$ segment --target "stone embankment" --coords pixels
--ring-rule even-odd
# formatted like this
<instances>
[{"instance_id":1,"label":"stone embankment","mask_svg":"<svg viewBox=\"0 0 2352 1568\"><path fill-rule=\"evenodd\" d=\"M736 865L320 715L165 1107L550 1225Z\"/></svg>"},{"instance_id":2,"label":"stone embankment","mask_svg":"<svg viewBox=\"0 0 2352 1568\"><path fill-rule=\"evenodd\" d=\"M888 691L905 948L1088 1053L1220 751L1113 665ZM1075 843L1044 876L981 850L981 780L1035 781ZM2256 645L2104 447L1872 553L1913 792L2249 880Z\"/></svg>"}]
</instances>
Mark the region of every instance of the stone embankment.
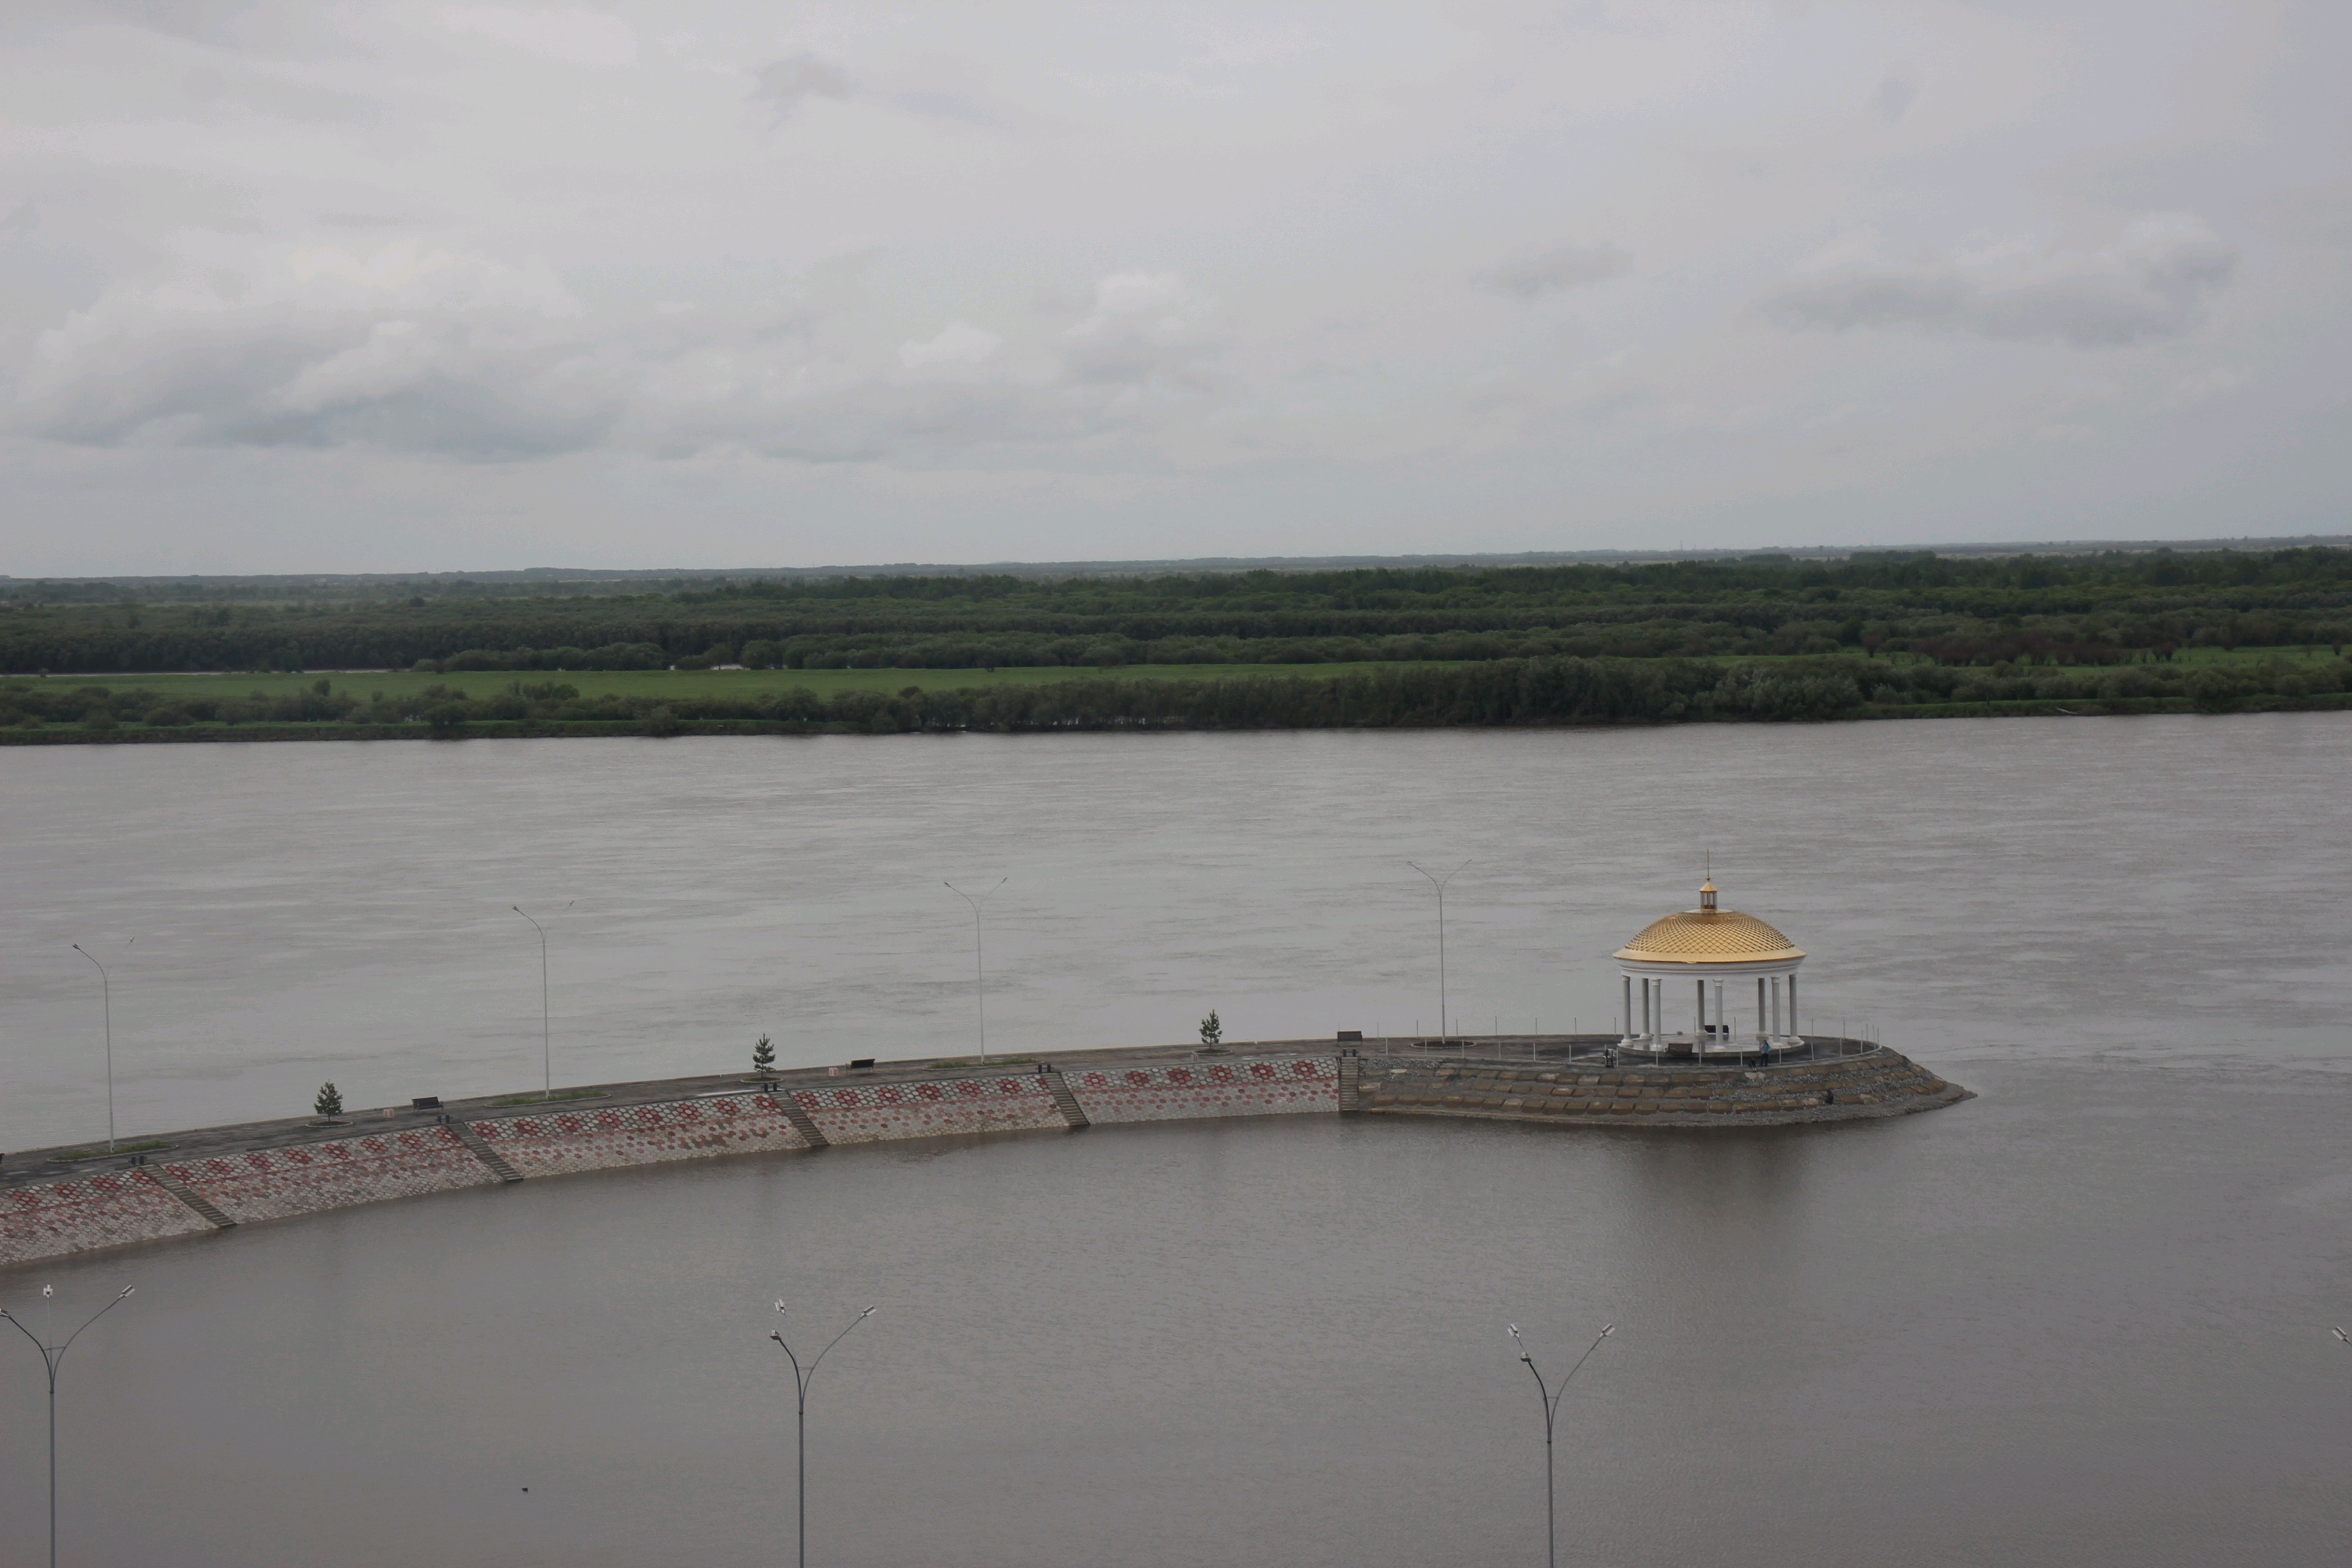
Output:
<instances>
[{"instance_id":1,"label":"stone embankment","mask_svg":"<svg viewBox=\"0 0 2352 1568\"><path fill-rule=\"evenodd\" d=\"M1894 1115L1951 1103L1968 1094L1886 1049L1824 1040L1828 1059L1732 1067L1601 1066L1596 1037L1527 1038L1385 1052L1307 1042L1061 1053L995 1063L903 1063L782 1072L771 1079L701 1078L568 1090L553 1100L511 1097L389 1108L334 1120L287 1120L170 1134L114 1155L82 1148L12 1153L0 1167L0 1266L128 1244L216 1232L253 1223L402 1197L595 1170L751 1153L811 1152L839 1144L1012 1131L1069 1131L1101 1124L1274 1114L1425 1114L1620 1126L1740 1126ZM1515 1062L1486 1053L1527 1051Z\"/></svg>"},{"instance_id":2,"label":"stone embankment","mask_svg":"<svg viewBox=\"0 0 2352 1568\"><path fill-rule=\"evenodd\" d=\"M1934 1109L1970 1097L1969 1093L1890 1049L1878 1048L1842 1057L1706 1068L1675 1065L1523 1064L1470 1061L1383 1063L1377 1057L1363 1061L1358 1109L1372 1113L1462 1116L1583 1123L1626 1121L1654 1126L1750 1125L1866 1119Z\"/></svg>"}]
</instances>

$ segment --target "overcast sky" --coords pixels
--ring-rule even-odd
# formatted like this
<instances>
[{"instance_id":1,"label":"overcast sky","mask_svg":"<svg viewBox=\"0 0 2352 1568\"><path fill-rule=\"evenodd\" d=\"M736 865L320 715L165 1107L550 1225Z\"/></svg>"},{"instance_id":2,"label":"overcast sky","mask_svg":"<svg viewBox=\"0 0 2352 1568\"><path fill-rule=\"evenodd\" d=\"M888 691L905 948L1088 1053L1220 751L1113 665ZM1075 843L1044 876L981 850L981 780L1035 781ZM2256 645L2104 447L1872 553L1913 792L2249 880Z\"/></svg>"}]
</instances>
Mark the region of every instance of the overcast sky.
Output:
<instances>
[{"instance_id":1,"label":"overcast sky","mask_svg":"<svg viewBox=\"0 0 2352 1568\"><path fill-rule=\"evenodd\" d=\"M2347 530L2352 5L2228 3L1347 5L523 5L11 0L0 25L0 573L50 574L766 564L2240 535Z\"/></svg>"}]
</instances>

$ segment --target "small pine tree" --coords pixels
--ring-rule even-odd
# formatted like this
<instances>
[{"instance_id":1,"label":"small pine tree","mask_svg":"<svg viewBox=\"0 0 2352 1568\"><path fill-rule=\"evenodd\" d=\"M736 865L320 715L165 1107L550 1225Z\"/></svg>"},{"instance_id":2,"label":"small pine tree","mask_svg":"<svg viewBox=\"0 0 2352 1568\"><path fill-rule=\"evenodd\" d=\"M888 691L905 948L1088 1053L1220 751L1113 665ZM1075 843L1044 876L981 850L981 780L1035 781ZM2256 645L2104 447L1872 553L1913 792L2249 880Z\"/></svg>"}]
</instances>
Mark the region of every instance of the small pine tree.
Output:
<instances>
[{"instance_id":1,"label":"small pine tree","mask_svg":"<svg viewBox=\"0 0 2352 1568\"><path fill-rule=\"evenodd\" d=\"M335 1083L331 1080L322 1084L314 1100L314 1110L320 1117L339 1117L343 1111L342 1099Z\"/></svg>"},{"instance_id":2,"label":"small pine tree","mask_svg":"<svg viewBox=\"0 0 2352 1568\"><path fill-rule=\"evenodd\" d=\"M1202 1045L1216 1046L1222 1042L1222 1025L1217 1013L1213 1009L1200 1023L1200 1038Z\"/></svg>"},{"instance_id":3,"label":"small pine tree","mask_svg":"<svg viewBox=\"0 0 2352 1568\"><path fill-rule=\"evenodd\" d=\"M754 1070L764 1077L772 1071L775 1059L775 1052L768 1035L763 1033L756 1041L752 1050L751 1060Z\"/></svg>"}]
</instances>

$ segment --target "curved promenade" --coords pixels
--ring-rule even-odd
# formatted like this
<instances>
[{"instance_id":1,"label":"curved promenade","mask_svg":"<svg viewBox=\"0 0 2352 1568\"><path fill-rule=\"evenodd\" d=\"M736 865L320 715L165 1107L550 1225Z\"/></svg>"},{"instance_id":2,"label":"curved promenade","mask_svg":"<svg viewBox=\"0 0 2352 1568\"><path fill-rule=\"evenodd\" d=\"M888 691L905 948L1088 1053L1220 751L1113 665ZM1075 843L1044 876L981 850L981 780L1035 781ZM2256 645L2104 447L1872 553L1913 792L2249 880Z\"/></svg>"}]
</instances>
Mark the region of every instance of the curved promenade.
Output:
<instances>
[{"instance_id":1,"label":"curved promenade","mask_svg":"<svg viewBox=\"0 0 2352 1568\"><path fill-rule=\"evenodd\" d=\"M1769 1065L1602 1064L1602 1037L1551 1037L1381 1047L1302 1041L1051 1053L990 1062L910 1062L614 1085L563 1091L553 1100L512 1096L207 1129L137 1141L146 1151L110 1155L82 1146L9 1154L0 1165L0 1267L436 1192L620 1167L764 1152L812 1153L835 1144L1013 1131L1067 1132L1097 1125L1273 1114L1433 1115L1612 1127L1738 1127L1885 1117L1942 1107L1969 1095L1903 1057L1864 1041L1811 1040L1809 1055Z\"/></svg>"}]
</instances>

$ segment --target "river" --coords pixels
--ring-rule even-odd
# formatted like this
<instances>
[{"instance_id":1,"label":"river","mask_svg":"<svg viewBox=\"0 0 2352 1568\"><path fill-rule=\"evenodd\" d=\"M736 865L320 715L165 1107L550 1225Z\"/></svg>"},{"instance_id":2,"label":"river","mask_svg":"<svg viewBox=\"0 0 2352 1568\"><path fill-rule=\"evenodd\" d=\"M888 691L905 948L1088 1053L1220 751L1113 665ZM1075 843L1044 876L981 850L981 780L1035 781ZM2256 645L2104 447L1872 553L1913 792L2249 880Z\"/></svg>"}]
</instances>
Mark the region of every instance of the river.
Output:
<instances>
[{"instance_id":1,"label":"river","mask_svg":"<svg viewBox=\"0 0 2352 1568\"><path fill-rule=\"evenodd\" d=\"M404 1203L0 1274L12 1308L52 1279L75 1309L141 1287L77 1349L64 1381L68 1558L111 1563L754 1563L787 1554L792 1526L790 1384L766 1333L781 1294L803 1335L879 1304L827 1363L812 1413L812 1556L840 1563L1186 1564L1541 1561L1542 1451L1536 1396L1503 1331L1515 1320L1555 1367L1617 1321L1562 1408L1563 1563L2304 1563L2340 1555L2351 1522L2352 1352L2326 1333L2352 1312L2345 790L2352 720L2286 715L1542 732L509 742L0 749L2 1148L104 1136L100 989L76 940L111 966L117 1124L124 1136L301 1109L324 1078L356 1105L536 1086L541 1068L538 939L510 904L547 924L556 1084L730 1068L764 1030L788 1064L976 1049L971 913L941 882L987 889L987 1033L992 1049L1179 1040L1214 1005L1234 1039L1435 1026L1435 901L1407 859L1446 869L1447 989L1458 1029L1605 1026L1618 996L1607 953L1654 914L1686 905L1708 856L1727 904L1765 916L1804 946L1811 1026L1872 1030L1981 1098L1887 1124L1683 1137L1371 1120L1119 1129L582 1177ZM39 1527L38 1363L0 1352L0 1558L30 1560Z\"/></svg>"}]
</instances>

